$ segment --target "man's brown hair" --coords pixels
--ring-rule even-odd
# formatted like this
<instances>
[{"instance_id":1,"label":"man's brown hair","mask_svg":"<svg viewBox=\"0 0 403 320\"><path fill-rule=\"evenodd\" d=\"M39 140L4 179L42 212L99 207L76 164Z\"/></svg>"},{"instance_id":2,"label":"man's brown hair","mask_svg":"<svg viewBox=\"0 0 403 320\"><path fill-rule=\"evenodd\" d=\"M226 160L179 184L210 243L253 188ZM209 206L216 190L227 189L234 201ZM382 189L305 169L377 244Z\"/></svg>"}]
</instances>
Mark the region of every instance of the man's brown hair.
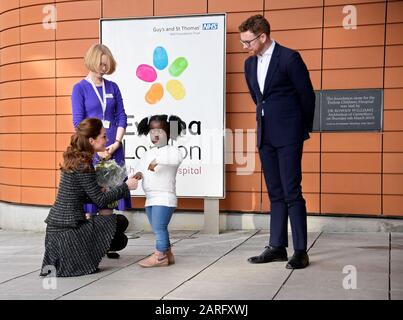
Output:
<instances>
[{"instance_id":1,"label":"man's brown hair","mask_svg":"<svg viewBox=\"0 0 403 320\"><path fill-rule=\"evenodd\" d=\"M246 20L238 27L240 32L245 32L249 31L256 35L258 35L264 33L269 36L270 34L270 25L266 18L265 19L263 15L258 14L250 17Z\"/></svg>"}]
</instances>

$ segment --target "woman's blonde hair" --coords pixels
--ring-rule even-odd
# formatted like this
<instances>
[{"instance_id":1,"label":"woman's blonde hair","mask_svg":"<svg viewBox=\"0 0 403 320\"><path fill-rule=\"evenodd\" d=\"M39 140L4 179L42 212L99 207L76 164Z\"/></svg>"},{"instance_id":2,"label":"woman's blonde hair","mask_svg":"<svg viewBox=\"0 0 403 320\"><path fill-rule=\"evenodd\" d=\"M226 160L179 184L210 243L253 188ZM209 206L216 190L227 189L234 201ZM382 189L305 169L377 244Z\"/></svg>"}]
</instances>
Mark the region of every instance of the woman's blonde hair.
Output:
<instances>
[{"instance_id":1,"label":"woman's blonde hair","mask_svg":"<svg viewBox=\"0 0 403 320\"><path fill-rule=\"evenodd\" d=\"M67 148L63 155L63 163L61 166L61 171L81 171L88 172L92 170L92 161L94 153L94 150L92 146L89 141L90 138L96 139L101 132L103 127L102 121L96 118L87 118L80 122L80 124L76 127L76 131L71 137L70 144Z\"/></svg>"},{"instance_id":2,"label":"woman's blonde hair","mask_svg":"<svg viewBox=\"0 0 403 320\"><path fill-rule=\"evenodd\" d=\"M109 75L112 74L116 69L116 62L111 52L108 47L102 44L94 44L94 45L90 47L86 54L84 58L85 65L89 70L94 72L98 72L100 67L102 55L106 55L108 58L108 71L105 73Z\"/></svg>"}]
</instances>

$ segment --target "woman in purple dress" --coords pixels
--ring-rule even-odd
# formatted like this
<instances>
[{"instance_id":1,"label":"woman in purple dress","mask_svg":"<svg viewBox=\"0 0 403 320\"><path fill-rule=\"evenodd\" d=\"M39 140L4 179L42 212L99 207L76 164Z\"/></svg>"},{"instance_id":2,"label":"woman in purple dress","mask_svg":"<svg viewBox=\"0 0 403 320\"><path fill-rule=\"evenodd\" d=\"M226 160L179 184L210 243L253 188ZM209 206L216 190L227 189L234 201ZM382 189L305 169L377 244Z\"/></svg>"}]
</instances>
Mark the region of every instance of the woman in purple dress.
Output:
<instances>
[{"instance_id":1,"label":"woman in purple dress","mask_svg":"<svg viewBox=\"0 0 403 320\"><path fill-rule=\"evenodd\" d=\"M116 70L116 63L111 52L105 45L99 44L94 44L88 51L84 59L85 65L89 71L88 76L84 79L74 85L72 93L72 108L73 124L75 128L84 118L96 118L101 119L106 130L107 140L107 149L103 152L98 152L94 157L93 161L94 165L102 158L112 158L120 165L125 165L125 160L124 151L122 145L122 141L127 125L127 116L125 112L122 97L119 88L117 84L104 78L105 74L110 75ZM119 199L117 210L122 211L131 207L131 202L130 198ZM85 211L88 215L95 214L100 210L93 204L85 204Z\"/></svg>"}]
</instances>

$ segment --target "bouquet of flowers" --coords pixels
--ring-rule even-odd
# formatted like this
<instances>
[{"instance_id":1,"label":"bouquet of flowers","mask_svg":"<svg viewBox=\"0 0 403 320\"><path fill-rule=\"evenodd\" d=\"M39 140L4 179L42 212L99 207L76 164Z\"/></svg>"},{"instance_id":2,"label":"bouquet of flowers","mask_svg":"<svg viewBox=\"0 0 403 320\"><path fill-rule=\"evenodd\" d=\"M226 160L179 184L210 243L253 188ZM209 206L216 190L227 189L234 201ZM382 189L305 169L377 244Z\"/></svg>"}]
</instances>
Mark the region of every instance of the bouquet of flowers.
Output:
<instances>
[{"instance_id":1,"label":"bouquet of flowers","mask_svg":"<svg viewBox=\"0 0 403 320\"><path fill-rule=\"evenodd\" d=\"M95 169L97 180L98 185L104 188L107 190L112 187L116 187L122 184L127 177L126 168L125 166L119 166L115 160L105 160L103 159L95 165ZM117 200L107 205L108 209L114 209L117 205Z\"/></svg>"}]
</instances>

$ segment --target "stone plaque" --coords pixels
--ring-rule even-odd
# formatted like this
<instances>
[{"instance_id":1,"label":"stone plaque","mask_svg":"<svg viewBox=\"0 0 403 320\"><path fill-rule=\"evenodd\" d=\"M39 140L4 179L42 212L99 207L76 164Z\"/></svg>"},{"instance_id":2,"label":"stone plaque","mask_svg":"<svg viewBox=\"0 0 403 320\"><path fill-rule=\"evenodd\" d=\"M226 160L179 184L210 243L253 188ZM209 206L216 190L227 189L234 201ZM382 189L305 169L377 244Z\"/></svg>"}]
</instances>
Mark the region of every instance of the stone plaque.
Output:
<instances>
[{"instance_id":1,"label":"stone plaque","mask_svg":"<svg viewBox=\"0 0 403 320\"><path fill-rule=\"evenodd\" d=\"M320 91L315 91L315 108L313 126L313 132L319 132L320 130Z\"/></svg>"},{"instance_id":2,"label":"stone plaque","mask_svg":"<svg viewBox=\"0 0 403 320\"><path fill-rule=\"evenodd\" d=\"M382 130L383 98L383 93L382 89L365 89L361 90L321 90L320 131L378 131Z\"/></svg>"}]
</instances>

